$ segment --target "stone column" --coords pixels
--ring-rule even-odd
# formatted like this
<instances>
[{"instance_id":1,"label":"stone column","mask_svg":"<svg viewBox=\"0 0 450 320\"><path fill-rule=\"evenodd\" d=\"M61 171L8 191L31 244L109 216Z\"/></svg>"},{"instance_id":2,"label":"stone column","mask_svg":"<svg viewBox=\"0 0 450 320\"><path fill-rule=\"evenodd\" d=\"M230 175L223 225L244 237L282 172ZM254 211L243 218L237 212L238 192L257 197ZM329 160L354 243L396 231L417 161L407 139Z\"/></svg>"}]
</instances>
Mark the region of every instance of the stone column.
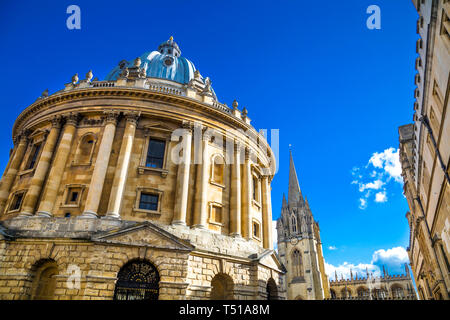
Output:
<instances>
[{"instance_id":1,"label":"stone column","mask_svg":"<svg viewBox=\"0 0 450 320\"><path fill-rule=\"evenodd\" d=\"M181 161L178 165L177 180L176 201L174 210L174 214L172 224L186 225L187 208L188 198L189 182L191 159L192 130L190 127L184 127L185 131L182 139L183 157Z\"/></svg>"},{"instance_id":2,"label":"stone column","mask_svg":"<svg viewBox=\"0 0 450 320\"><path fill-rule=\"evenodd\" d=\"M129 112L125 114L126 118L126 123L116 169L110 194L108 208L106 216L109 218L113 218L120 219L120 212L123 195L125 189L129 166L137 124L141 112Z\"/></svg>"},{"instance_id":3,"label":"stone column","mask_svg":"<svg viewBox=\"0 0 450 320\"><path fill-rule=\"evenodd\" d=\"M62 137L58 146L52 166L50 170L40 203L37 214L38 216L51 217L53 214L53 209L55 205L61 181L67 161L68 157L70 153L73 139L76 130L79 114L75 113L70 113L66 118L66 123L63 130Z\"/></svg>"},{"instance_id":4,"label":"stone column","mask_svg":"<svg viewBox=\"0 0 450 320\"><path fill-rule=\"evenodd\" d=\"M29 216L34 214L36 205L43 186L43 184L48 172L60 131L61 125L61 117L56 117L52 119L52 127L47 137L43 148L37 165L32 178L30 184L28 191L27 191L23 202L22 209L20 216Z\"/></svg>"},{"instance_id":5,"label":"stone column","mask_svg":"<svg viewBox=\"0 0 450 320\"><path fill-rule=\"evenodd\" d=\"M237 140L234 146L234 150L233 161L231 165L231 192L230 203L231 207L230 212L230 232L232 236L241 237L241 169L240 171L241 162L240 153L241 149L240 144Z\"/></svg>"},{"instance_id":6,"label":"stone column","mask_svg":"<svg viewBox=\"0 0 450 320\"><path fill-rule=\"evenodd\" d=\"M194 228L206 228L207 222L207 200L208 178L209 159L208 158L208 146L211 136L208 132L204 132L202 136L202 146L201 150L196 150L196 152L202 152L201 158L203 163L198 164L196 181L196 191L194 217Z\"/></svg>"},{"instance_id":7,"label":"stone column","mask_svg":"<svg viewBox=\"0 0 450 320\"><path fill-rule=\"evenodd\" d=\"M250 239L252 236L251 210L252 200L252 180L250 158L251 154L250 149L246 148L245 153L245 162L243 166L243 181L242 188L243 186L242 205L242 236L245 238Z\"/></svg>"},{"instance_id":8,"label":"stone column","mask_svg":"<svg viewBox=\"0 0 450 320\"><path fill-rule=\"evenodd\" d=\"M267 249L273 249L272 232L272 215L271 196L270 184L268 183L269 178L266 174L262 179L262 211L263 243L263 247Z\"/></svg>"},{"instance_id":9,"label":"stone column","mask_svg":"<svg viewBox=\"0 0 450 320\"><path fill-rule=\"evenodd\" d=\"M6 172L1 181L0 192L0 215L4 211L7 199L8 199L11 187L13 183L20 168L27 146L27 137L25 133L21 133L20 137L18 137L19 141L16 149L13 153L11 162Z\"/></svg>"},{"instance_id":10,"label":"stone column","mask_svg":"<svg viewBox=\"0 0 450 320\"><path fill-rule=\"evenodd\" d=\"M106 112L106 123L96 160L88 192L84 211L81 217L92 218L96 218L104 183L109 161L117 123L118 112L110 111Z\"/></svg>"}]
</instances>

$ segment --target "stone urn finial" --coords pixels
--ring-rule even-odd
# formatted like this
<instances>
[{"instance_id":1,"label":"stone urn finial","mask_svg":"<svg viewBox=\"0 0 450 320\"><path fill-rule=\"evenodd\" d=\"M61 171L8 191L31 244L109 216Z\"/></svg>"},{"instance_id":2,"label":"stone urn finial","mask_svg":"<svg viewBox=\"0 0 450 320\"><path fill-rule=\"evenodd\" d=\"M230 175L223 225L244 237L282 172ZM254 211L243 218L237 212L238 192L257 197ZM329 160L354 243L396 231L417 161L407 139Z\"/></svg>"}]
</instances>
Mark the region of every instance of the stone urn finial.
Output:
<instances>
[{"instance_id":1,"label":"stone urn finial","mask_svg":"<svg viewBox=\"0 0 450 320\"><path fill-rule=\"evenodd\" d=\"M137 57L134 61L134 66L136 67L140 67L141 63L141 61L140 57Z\"/></svg>"},{"instance_id":2,"label":"stone urn finial","mask_svg":"<svg viewBox=\"0 0 450 320\"><path fill-rule=\"evenodd\" d=\"M47 90L43 91L41 96L44 98L48 97L49 93L49 89L45 89Z\"/></svg>"},{"instance_id":3,"label":"stone urn finial","mask_svg":"<svg viewBox=\"0 0 450 320\"><path fill-rule=\"evenodd\" d=\"M244 107L242 111L242 115L245 116L247 116L248 112L246 108Z\"/></svg>"},{"instance_id":4,"label":"stone urn finial","mask_svg":"<svg viewBox=\"0 0 450 320\"><path fill-rule=\"evenodd\" d=\"M199 71L197 69L194 73L194 78L197 79L201 79L201 76Z\"/></svg>"},{"instance_id":5,"label":"stone urn finial","mask_svg":"<svg viewBox=\"0 0 450 320\"><path fill-rule=\"evenodd\" d=\"M79 80L78 75L78 73L76 73L72 78L72 84L76 84Z\"/></svg>"},{"instance_id":6,"label":"stone urn finial","mask_svg":"<svg viewBox=\"0 0 450 320\"><path fill-rule=\"evenodd\" d=\"M90 71L86 74L86 79L89 83L93 77L93 75L92 70L88 70Z\"/></svg>"},{"instance_id":7,"label":"stone urn finial","mask_svg":"<svg viewBox=\"0 0 450 320\"><path fill-rule=\"evenodd\" d=\"M236 110L237 110L238 106L238 103L236 99L235 99L232 104L233 109Z\"/></svg>"}]
</instances>

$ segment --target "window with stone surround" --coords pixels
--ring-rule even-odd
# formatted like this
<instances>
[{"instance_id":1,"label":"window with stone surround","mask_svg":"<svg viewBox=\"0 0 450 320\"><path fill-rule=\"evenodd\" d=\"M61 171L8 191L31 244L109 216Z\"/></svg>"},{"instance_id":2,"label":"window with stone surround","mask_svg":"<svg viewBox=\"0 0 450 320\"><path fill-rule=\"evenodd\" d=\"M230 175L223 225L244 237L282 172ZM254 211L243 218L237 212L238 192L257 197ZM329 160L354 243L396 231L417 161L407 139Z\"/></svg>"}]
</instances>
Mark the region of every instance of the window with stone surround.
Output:
<instances>
[{"instance_id":1,"label":"window with stone surround","mask_svg":"<svg viewBox=\"0 0 450 320\"><path fill-rule=\"evenodd\" d=\"M157 189L151 188L139 187L137 188L136 201L133 210L137 212L157 214L161 214L161 204L162 200L163 192Z\"/></svg>"},{"instance_id":2,"label":"window with stone surround","mask_svg":"<svg viewBox=\"0 0 450 320\"><path fill-rule=\"evenodd\" d=\"M293 277L294 279L296 278L301 279L304 277L303 266L302 254L301 253L298 249L294 249L291 256L292 262Z\"/></svg>"},{"instance_id":3,"label":"window with stone surround","mask_svg":"<svg viewBox=\"0 0 450 320\"><path fill-rule=\"evenodd\" d=\"M25 193L25 192L26 191L22 190L14 193L11 200L8 211L11 212L16 212L20 211Z\"/></svg>"},{"instance_id":4,"label":"window with stone surround","mask_svg":"<svg viewBox=\"0 0 450 320\"><path fill-rule=\"evenodd\" d=\"M450 46L450 3L447 1L443 1L443 6L441 20L440 34L443 39L444 42L448 49Z\"/></svg>"},{"instance_id":5,"label":"window with stone surround","mask_svg":"<svg viewBox=\"0 0 450 320\"><path fill-rule=\"evenodd\" d=\"M81 200L83 192L85 188L85 185L77 184L68 184L70 185L66 185L63 196L61 207L79 207L81 203Z\"/></svg>"},{"instance_id":6,"label":"window with stone surround","mask_svg":"<svg viewBox=\"0 0 450 320\"><path fill-rule=\"evenodd\" d=\"M34 168L39 158L40 152L41 152L42 142L36 142L38 143L34 143L31 147L31 151L30 151L26 166L25 165L25 170L29 170Z\"/></svg>"},{"instance_id":7,"label":"window with stone surround","mask_svg":"<svg viewBox=\"0 0 450 320\"><path fill-rule=\"evenodd\" d=\"M168 147L169 147L171 131L168 129L157 126L146 127L144 136L145 140L142 150L141 158L138 170L138 174L143 174L148 172L153 173L159 173L162 177L166 177L168 173L167 167L168 155Z\"/></svg>"},{"instance_id":8,"label":"window with stone surround","mask_svg":"<svg viewBox=\"0 0 450 320\"><path fill-rule=\"evenodd\" d=\"M91 165L92 163L92 158L97 139L96 140L96 136L92 133L88 133L80 137L79 141L75 155L74 160L72 163L74 165Z\"/></svg>"},{"instance_id":9,"label":"window with stone surround","mask_svg":"<svg viewBox=\"0 0 450 320\"><path fill-rule=\"evenodd\" d=\"M217 155L213 155L211 163L211 179L210 181L211 183L221 187L224 187L224 179L225 161L222 155L216 154Z\"/></svg>"},{"instance_id":10,"label":"window with stone surround","mask_svg":"<svg viewBox=\"0 0 450 320\"><path fill-rule=\"evenodd\" d=\"M222 204L214 202L211 202L209 206L209 223L222 226L223 224L223 208Z\"/></svg>"},{"instance_id":11,"label":"window with stone surround","mask_svg":"<svg viewBox=\"0 0 450 320\"><path fill-rule=\"evenodd\" d=\"M252 225L252 237L257 240L260 241L261 239L261 228L260 224L257 220L253 220Z\"/></svg>"}]
</instances>

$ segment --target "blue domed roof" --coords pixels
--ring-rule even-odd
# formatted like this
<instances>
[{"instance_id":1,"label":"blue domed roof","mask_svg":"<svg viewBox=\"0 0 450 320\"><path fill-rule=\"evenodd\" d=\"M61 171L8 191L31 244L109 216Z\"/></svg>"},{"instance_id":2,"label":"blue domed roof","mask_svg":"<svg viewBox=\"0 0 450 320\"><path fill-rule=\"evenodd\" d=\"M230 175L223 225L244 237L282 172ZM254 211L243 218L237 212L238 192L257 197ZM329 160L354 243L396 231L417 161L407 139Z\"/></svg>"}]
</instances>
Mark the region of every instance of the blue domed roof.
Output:
<instances>
[{"instance_id":1,"label":"blue domed roof","mask_svg":"<svg viewBox=\"0 0 450 320\"><path fill-rule=\"evenodd\" d=\"M196 69L193 63L187 59L181 56L181 52L178 46L171 36L168 41L164 42L158 47L158 51L146 52L140 56L141 61L141 65L146 71L147 77L165 79L184 84L187 84L190 80L194 78L194 73ZM129 67L133 67L135 60L129 61L124 60L119 63L119 66L116 67L107 75L106 80L117 80L124 68Z\"/></svg>"}]
</instances>

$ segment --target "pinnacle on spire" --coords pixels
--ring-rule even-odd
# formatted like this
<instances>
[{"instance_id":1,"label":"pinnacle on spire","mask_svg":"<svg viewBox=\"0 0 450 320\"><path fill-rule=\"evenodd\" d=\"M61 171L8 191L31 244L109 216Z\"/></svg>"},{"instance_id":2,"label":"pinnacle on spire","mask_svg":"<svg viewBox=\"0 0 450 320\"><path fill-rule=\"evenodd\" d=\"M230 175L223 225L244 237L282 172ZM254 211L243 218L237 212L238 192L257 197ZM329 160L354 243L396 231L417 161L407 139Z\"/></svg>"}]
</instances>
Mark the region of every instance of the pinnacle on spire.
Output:
<instances>
[{"instance_id":1,"label":"pinnacle on spire","mask_svg":"<svg viewBox=\"0 0 450 320\"><path fill-rule=\"evenodd\" d=\"M286 199L286 197L284 193L283 192L282 204L282 208L287 208L288 206Z\"/></svg>"},{"instance_id":2,"label":"pinnacle on spire","mask_svg":"<svg viewBox=\"0 0 450 320\"><path fill-rule=\"evenodd\" d=\"M296 207L298 206L300 202L304 202L304 201L300 188L294 163L292 155L292 153L290 150L290 158L289 179L288 201L289 206L292 207Z\"/></svg>"}]
</instances>

